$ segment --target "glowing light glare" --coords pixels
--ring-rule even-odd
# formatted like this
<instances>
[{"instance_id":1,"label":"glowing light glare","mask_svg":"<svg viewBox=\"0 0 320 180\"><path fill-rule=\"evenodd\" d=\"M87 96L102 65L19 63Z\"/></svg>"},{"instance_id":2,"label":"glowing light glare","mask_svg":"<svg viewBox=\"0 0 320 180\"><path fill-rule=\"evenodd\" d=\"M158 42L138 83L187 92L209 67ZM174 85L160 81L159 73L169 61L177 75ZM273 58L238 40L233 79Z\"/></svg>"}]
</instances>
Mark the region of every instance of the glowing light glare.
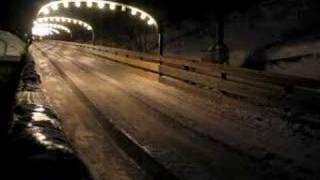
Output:
<instances>
[{"instance_id":1,"label":"glowing light glare","mask_svg":"<svg viewBox=\"0 0 320 180\"><path fill-rule=\"evenodd\" d=\"M137 15L137 10L132 8L131 10L131 14L134 16Z\"/></svg>"},{"instance_id":2,"label":"glowing light glare","mask_svg":"<svg viewBox=\"0 0 320 180\"><path fill-rule=\"evenodd\" d=\"M149 20L148 20L147 24L151 26L154 25L154 21L151 19Z\"/></svg>"},{"instance_id":3,"label":"glowing light glare","mask_svg":"<svg viewBox=\"0 0 320 180\"><path fill-rule=\"evenodd\" d=\"M51 12L50 11L48 8L45 8L43 11L44 14L47 15Z\"/></svg>"},{"instance_id":4,"label":"glowing light glare","mask_svg":"<svg viewBox=\"0 0 320 180\"><path fill-rule=\"evenodd\" d=\"M116 8L116 4L115 3L111 3L109 6L110 10L115 10Z\"/></svg>"},{"instance_id":5,"label":"glowing light glare","mask_svg":"<svg viewBox=\"0 0 320 180\"><path fill-rule=\"evenodd\" d=\"M34 22L35 26L39 24L42 24L44 22L56 22L61 23L59 22L66 23L72 23L76 25L79 25L83 27L88 30L92 31L93 29L91 25L83 21L71 18L63 17L47 17L43 18L39 18Z\"/></svg>"},{"instance_id":6,"label":"glowing light glare","mask_svg":"<svg viewBox=\"0 0 320 180\"><path fill-rule=\"evenodd\" d=\"M144 20L146 19L146 16L143 12L141 15L141 19Z\"/></svg>"},{"instance_id":7,"label":"glowing light glare","mask_svg":"<svg viewBox=\"0 0 320 180\"><path fill-rule=\"evenodd\" d=\"M121 5L121 11L124 12L125 12L127 8L125 8L127 7L123 5L122 7Z\"/></svg>"},{"instance_id":8,"label":"glowing light glare","mask_svg":"<svg viewBox=\"0 0 320 180\"><path fill-rule=\"evenodd\" d=\"M56 3L55 3L51 6L52 10L54 10L55 11L59 9L59 5Z\"/></svg>"},{"instance_id":9,"label":"glowing light glare","mask_svg":"<svg viewBox=\"0 0 320 180\"><path fill-rule=\"evenodd\" d=\"M87 3L87 7L92 8L93 4L93 2L89 0L90 1L85 2Z\"/></svg>"},{"instance_id":10,"label":"glowing light glare","mask_svg":"<svg viewBox=\"0 0 320 180\"><path fill-rule=\"evenodd\" d=\"M158 25L156 20L151 15L144 11L136 7L135 7L122 3L106 0L62 0L58 1L55 1L48 3L41 8L38 13L38 16L43 15L48 15L51 13L50 9L56 10L60 8L58 7L63 7L68 8L71 3L76 7L80 8L82 4L82 3L86 3L87 8L92 8L95 3L97 7L98 8L102 9L104 8L106 4L108 4L110 10L116 10L118 6L121 7L121 11L124 12L128 10L131 15L135 16L139 14L141 14L140 19L143 20L150 20L151 18L151 21L147 21L147 24L156 26L158 29Z\"/></svg>"},{"instance_id":11,"label":"glowing light glare","mask_svg":"<svg viewBox=\"0 0 320 180\"><path fill-rule=\"evenodd\" d=\"M62 7L66 8L69 8L69 3L70 2L66 1L62 4L65 5Z\"/></svg>"},{"instance_id":12,"label":"glowing light glare","mask_svg":"<svg viewBox=\"0 0 320 180\"><path fill-rule=\"evenodd\" d=\"M81 1L77 0L79 1L75 1L75 6L79 8L80 6L81 8Z\"/></svg>"},{"instance_id":13,"label":"glowing light glare","mask_svg":"<svg viewBox=\"0 0 320 180\"><path fill-rule=\"evenodd\" d=\"M98 2L97 4L100 9L103 9L105 7L105 3L103 2Z\"/></svg>"},{"instance_id":14,"label":"glowing light glare","mask_svg":"<svg viewBox=\"0 0 320 180\"><path fill-rule=\"evenodd\" d=\"M55 34L60 34L60 33L57 29L45 27L36 27L32 28L32 33L33 35L42 37Z\"/></svg>"},{"instance_id":15,"label":"glowing light glare","mask_svg":"<svg viewBox=\"0 0 320 180\"><path fill-rule=\"evenodd\" d=\"M39 24L35 23L33 27L34 28L52 28L64 31L70 34L71 34L71 31L68 27L58 24L42 23Z\"/></svg>"}]
</instances>

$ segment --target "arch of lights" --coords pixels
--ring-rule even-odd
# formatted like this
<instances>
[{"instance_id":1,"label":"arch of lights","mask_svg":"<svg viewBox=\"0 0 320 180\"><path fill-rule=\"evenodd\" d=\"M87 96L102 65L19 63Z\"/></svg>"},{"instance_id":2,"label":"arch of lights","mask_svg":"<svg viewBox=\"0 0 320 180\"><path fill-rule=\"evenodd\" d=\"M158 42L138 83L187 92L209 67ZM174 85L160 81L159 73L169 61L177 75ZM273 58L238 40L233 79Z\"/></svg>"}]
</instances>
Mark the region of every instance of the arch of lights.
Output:
<instances>
[{"instance_id":1,"label":"arch of lights","mask_svg":"<svg viewBox=\"0 0 320 180\"><path fill-rule=\"evenodd\" d=\"M81 8L84 4L88 8L97 8L103 10L105 10L106 5L111 11L120 10L120 8L122 12L129 12L133 16L139 17L141 20L146 22L150 27L155 27L158 33L159 37L159 51L160 57L162 57L163 51L163 36L162 29L154 17L145 11L136 7L122 3L106 0L62 0L58 1L55 1L48 3L40 8L38 12L37 17L35 23L40 23L49 22L62 23L66 22L80 25L81 26L92 32L92 41L94 44L95 35L94 31L91 25L80 20L64 17L47 17L53 12L58 11L60 7L66 9L72 6L77 8Z\"/></svg>"},{"instance_id":2,"label":"arch of lights","mask_svg":"<svg viewBox=\"0 0 320 180\"><path fill-rule=\"evenodd\" d=\"M40 27L36 28L33 28L32 30L32 34L35 36L43 37L52 35L56 34L60 34L60 31L56 29L47 27Z\"/></svg>"},{"instance_id":3,"label":"arch of lights","mask_svg":"<svg viewBox=\"0 0 320 180\"><path fill-rule=\"evenodd\" d=\"M92 31L93 29L91 25L81 20L80 20L73 18L58 16L55 16L51 17L47 17L37 18L34 23L35 25L45 23L67 23L72 24L79 25L83 27L89 31Z\"/></svg>"},{"instance_id":4,"label":"arch of lights","mask_svg":"<svg viewBox=\"0 0 320 180\"><path fill-rule=\"evenodd\" d=\"M41 23L37 23L39 24L34 24L33 29L36 28L44 28L42 27L47 28L52 28L64 31L69 34L71 34L71 30L67 27L63 25L59 24L42 23Z\"/></svg>"},{"instance_id":5,"label":"arch of lights","mask_svg":"<svg viewBox=\"0 0 320 180\"><path fill-rule=\"evenodd\" d=\"M68 8L72 5L75 7L80 8L85 3L87 8L91 8L96 7L100 9L104 9L108 5L109 9L113 11L119 8L124 12L128 11L129 12L134 16L140 16L141 20L145 20L146 21L148 25L157 27L158 29L158 24L154 17L152 16L148 13L136 7L117 2L110 1L104 0L62 0L58 1L54 1L47 4L42 7L41 8L38 13L38 16L45 15L43 16L48 16L52 12L59 10L59 8Z\"/></svg>"},{"instance_id":6,"label":"arch of lights","mask_svg":"<svg viewBox=\"0 0 320 180\"><path fill-rule=\"evenodd\" d=\"M55 23L54 27L47 27L50 28L54 28L64 30L69 33L69 31L71 35L71 33L70 29L65 26L61 25L62 24L71 24L78 25L84 28L92 33L92 40L93 42L95 38L95 34L92 26L84 21L73 18L66 17L60 16L53 16L51 17L44 17L38 18L34 21L34 25L33 28L39 27L40 25L47 24Z\"/></svg>"}]
</instances>

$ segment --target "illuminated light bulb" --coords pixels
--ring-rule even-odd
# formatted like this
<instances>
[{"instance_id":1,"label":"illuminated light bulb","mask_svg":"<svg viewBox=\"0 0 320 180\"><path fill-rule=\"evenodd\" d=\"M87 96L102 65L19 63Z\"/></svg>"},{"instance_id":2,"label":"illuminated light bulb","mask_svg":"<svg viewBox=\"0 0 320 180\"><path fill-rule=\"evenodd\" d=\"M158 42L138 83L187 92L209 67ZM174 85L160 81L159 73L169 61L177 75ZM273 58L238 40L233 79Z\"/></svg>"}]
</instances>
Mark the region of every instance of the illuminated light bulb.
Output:
<instances>
[{"instance_id":1,"label":"illuminated light bulb","mask_svg":"<svg viewBox=\"0 0 320 180\"><path fill-rule=\"evenodd\" d=\"M137 10L136 9L132 9L131 12L131 13L133 16L137 15Z\"/></svg>"},{"instance_id":2,"label":"illuminated light bulb","mask_svg":"<svg viewBox=\"0 0 320 180\"><path fill-rule=\"evenodd\" d=\"M75 4L75 6L79 8L80 6L81 8L81 1L76 1Z\"/></svg>"},{"instance_id":3,"label":"illuminated light bulb","mask_svg":"<svg viewBox=\"0 0 320 180\"><path fill-rule=\"evenodd\" d=\"M65 2L64 2L63 6L64 4L64 8L69 8L69 2L67 1Z\"/></svg>"},{"instance_id":4,"label":"illuminated light bulb","mask_svg":"<svg viewBox=\"0 0 320 180\"><path fill-rule=\"evenodd\" d=\"M98 7L101 9L103 9L105 6L104 2L98 2Z\"/></svg>"},{"instance_id":5,"label":"illuminated light bulb","mask_svg":"<svg viewBox=\"0 0 320 180\"><path fill-rule=\"evenodd\" d=\"M144 20L146 19L146 16L143 12L141 15L141 19Z\"/></svg>"},{"instance_id":6,"label":"illuminated light bulb","mask_svg":"<svg viewBox=\"0 0 320 180\"><path fill-rule=\"evenodd\" d=\"M87 1L87 6L88 8L92 8L93 4L93 2L91 1Z\"/></svg>"},{"instance_id":7,"label":"illuminated light bulb","mask_svg":"<svg viewBox=\"0 0 320 180\"><path fill-rule=\"evenodd\" d=\"M52 6L52 10L54 10L55 11L59 9L59 8L58 4L53 4Z\"/></svg>"},{"instance_id":8,"label":"illuminated light bulb","mask_svg":"<svg viewBox=\"0 0 320 180\"><path fill-rule=\"evenodd\" d=\"M66 18L62 17L64 18L60 18L62 19L62 22L66 22Z\"/></svg>"},{"instance_id":9,"label":"illuminated light bulb","mask_svg":"<svg viewBox=\"0 0 320 180\"><path fill-rule=\"evenodd\" d=\"M149 23L147 24L151 26L154 25L154 22L151 18L147 23Z\"/></svg>"},{"instance_id":10,"label":"illuminated light bulb","mask_svg":"<svg viewBox=\"0 0 320 180\"><path fill-rule=\"evenodd\" d=\"M84 26L83 22L79 21L78 24L82 26L83 24Z\"/></svg>"},{"instance_id":11,"label":"illuminated light bulb","mask_svg":"<svg viewBox=\"0 0 320 180\"><path fill-rule=\"evenodd\" d=\"M50 12L51 11L47 8L43 10L43 13L46 15L48 15Z\"/></svg>"},{"instance_id":12,"label":"illuminated light bulb","mask_svg":"<svg viewBox=\"0 0 320 180\"><path fill-rule=\"evenodd\" d=\"M113 3L112 2L109 6L110 10L115 10L116 9L116 5Z\"/></svg>"},{"instance_id":13,"label":"illuminated light bulb","mask_svg":"<svg viewBox=\"0 0 320 180\"><path fill-rule=\"evenodd\" d=\"M122 6L121 9L122 12L125 12L126 10L126 6Z\"/></svg>"},{"instance_id":14,"label":"illuminated light bulb","mask_svg":"<svg viewBox=\"0 0 320 180\"><path fill-rule=\"evenodd\" d=\"M87 30L91 31L92 29L92 27L90 26L86 28L88 29Z\"/></svg>"}]
</instances>

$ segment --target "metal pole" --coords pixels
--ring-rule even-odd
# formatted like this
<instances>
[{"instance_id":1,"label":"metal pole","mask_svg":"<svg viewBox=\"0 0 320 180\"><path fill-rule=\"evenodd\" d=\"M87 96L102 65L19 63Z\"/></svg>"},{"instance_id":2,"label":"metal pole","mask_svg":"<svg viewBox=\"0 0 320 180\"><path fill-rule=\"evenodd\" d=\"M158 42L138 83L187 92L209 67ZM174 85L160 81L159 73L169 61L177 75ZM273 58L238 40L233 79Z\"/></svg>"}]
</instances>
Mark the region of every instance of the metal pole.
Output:
<instances>
[{"instance_id":1,"label":"metal pole","mask_svg":"<svg viewBox=\"0 0 320 180\"><path fill-rule=\"evenodd\" d=\"M216 36L217 40L215 48L216 53L215 54L215 58L217 62L221 64L228 63L229 63L229 51L227 46L225 45L224 40L224 17L223 13L220 12L218 15L217 19L217 23Z\"/></svg>"},{"instance_id":2,"label":"metal pole","mask_svg":"<svg viewBox=\"0 0 320 180\"><path fill-rule=\"evenodd\" d=\"M93 29L92 31L92 43L94 46L95 42L95 33Z\"/></svg>"},{"instance_id":3,"label":"metal pole","mask_svg":"<svg viewBox=\"0 0 320 180\"><path fill-rule=\"evenodd\" d=\"M217 28L216 33L217 41L217 45L221 45L224 44L224 19L223 15L218 15L217 22Z\"/></svg>"},{"instance_id":4,"label":"metal pole","mask_svg":"<svg viewBox=\"0 0 320 180\"><path fill-rule=\"evenodd\" d=\"M160 27L158 29L159 43L158 41L159 45L159 55L161 59L163 57L164 45L164 34L162 26L160 24Z\"/></svg>"}]
</instances>

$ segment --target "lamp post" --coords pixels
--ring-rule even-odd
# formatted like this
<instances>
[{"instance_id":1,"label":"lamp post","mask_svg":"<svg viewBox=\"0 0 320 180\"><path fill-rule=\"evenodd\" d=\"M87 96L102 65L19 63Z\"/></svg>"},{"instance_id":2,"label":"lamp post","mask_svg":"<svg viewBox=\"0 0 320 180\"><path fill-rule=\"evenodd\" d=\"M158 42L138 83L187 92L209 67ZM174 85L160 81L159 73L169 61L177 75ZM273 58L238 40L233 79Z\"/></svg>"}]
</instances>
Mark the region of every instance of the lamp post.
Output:
<instances>
[{"instance_id":1,"label":"lamp post","mask_svg":"<svg viewBox=\"0 0 320 180\"><path fill-rule=\"evenodd\" d=\"M229 62L229 50L227 46L225 45L224 40L224 27L225 23L224 21L224 17L223 13L218 13L217 17L216 34L216 39L215 52L215 56L214 56L216 61L221 64L228 64Z\"/></svg>"},{"instance_id":2,"label":"lamp post","mask_svg":"<svg viewBox=\"0 0 320 180\"><path fill-rule=\"evenodd\" d=\"M164 46L164 30L162 24L163 23L159 24L158 31L159 40L158 44L159 48L159 52L160 60L161 60L163 56Z\"/></svg>"}]
</instances>

